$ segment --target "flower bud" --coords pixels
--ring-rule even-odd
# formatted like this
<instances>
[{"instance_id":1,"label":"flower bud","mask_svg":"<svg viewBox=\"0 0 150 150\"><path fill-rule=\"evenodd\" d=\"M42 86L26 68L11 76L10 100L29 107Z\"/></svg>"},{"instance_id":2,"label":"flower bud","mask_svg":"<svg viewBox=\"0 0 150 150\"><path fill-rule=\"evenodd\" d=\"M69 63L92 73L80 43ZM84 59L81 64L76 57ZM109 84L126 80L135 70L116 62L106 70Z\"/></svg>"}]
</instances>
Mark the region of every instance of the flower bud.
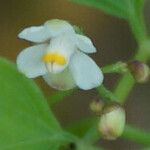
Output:
<instances>
[{"instance_id":1,"label":"flower bud","mask_svg":"<svg viewBox=\"0 0 150 150\"><path fill-rule=\"evenodd\" d=\"M143 63L139 61L136 60L132 61L128 63L128 67L131 73L135 79L138 83L144 83L149 80L150 72L149 66L144 63Z\"/></svg>"},{"instance_id":2,"label":"flower bud","mask_svg":"<svg viewBox=\"0 0 150 150\"><path fill-rule=\"evenodd\" d=\"M105 104L101 101L96 101L96 100L92 102L91 102L90 106L90 110L96 114L96 115L100 115L103 107L104 105Z\"/></svg>"},{"instance_id":3,"label":"flower bud","mask_svg":"<svg viewBox=\"0 0 150 150\"><path fill-rule=\"evenodd\" d=\"M98 128L99 130L103 136L103 138L110 140L114 140L120 136L123 132L125 124L125 112L123 108L120 105L116 104L112 104L114 105L107 106L104 108L102 116L101 116L99 124L98 123Z\"/></svg>"},{"instance_id":4,"label":"flower bud","mask_svg":"<svg viewBox=\"0 0 150 150\"><path fill-rule=\"evenodd\" d=\"M83 29L80 27L76 25L73 26L73 27L76 33L83 35L84 35Z\"/></svg>"}]
</instances>

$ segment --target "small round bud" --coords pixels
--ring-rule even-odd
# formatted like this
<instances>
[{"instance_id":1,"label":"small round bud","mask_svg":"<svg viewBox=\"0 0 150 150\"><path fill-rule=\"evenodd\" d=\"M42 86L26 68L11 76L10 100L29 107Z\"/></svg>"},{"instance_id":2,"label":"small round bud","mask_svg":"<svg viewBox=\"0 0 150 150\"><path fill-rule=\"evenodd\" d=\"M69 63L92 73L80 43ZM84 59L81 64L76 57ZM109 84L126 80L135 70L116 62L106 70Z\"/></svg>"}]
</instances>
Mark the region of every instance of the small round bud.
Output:
<instances>
[{"instance_id":1,"label":"small round bud","mask_svg":"<svg viewBox=\"0 0 150 150\"><path fill-rule=\"evenodd\" d=\"M96 115L100 115L104 105L105 104L101 101L96 101L96 100L90 103L90 110L96 114Z\"/></svg>"},{"instance_id":2,"label":"small round bud","mask_svg":"<svg viewBox=\"0 0 150 150\"><path fill-rule=\"evenodd\" d=\"M81 27L74 25L73 27L76 33L83 35L84 35L83 29Z\"/></svg>"},{"instance_id":3,"label":"small round bud","mask_svg":"<svg viewBox=\"0 0 150 150\"><path fill-rule=\"evenodd\" d=\"M104 108L102 116L101 116L99 124L98 123L98 128L101 133L102 134L104 139L113 140L114 140L120 136L123 132L125 124L125 112L123 108L118 104L112 104L114 105L107 106Z\"/></svg>"},{"instance_id":4,"label":"small round bud","mask_svg":"<svg viewBox=\"0 0 150 150\"><path fill-rule=\"evenodd\" d=\"M150 70L148 65L142 62L135 60L133 61L132 61L128 63L128 67L131 73L135 79L138 83L144 83L148 81L150 76Z\"/></svg>"}]
</instances>

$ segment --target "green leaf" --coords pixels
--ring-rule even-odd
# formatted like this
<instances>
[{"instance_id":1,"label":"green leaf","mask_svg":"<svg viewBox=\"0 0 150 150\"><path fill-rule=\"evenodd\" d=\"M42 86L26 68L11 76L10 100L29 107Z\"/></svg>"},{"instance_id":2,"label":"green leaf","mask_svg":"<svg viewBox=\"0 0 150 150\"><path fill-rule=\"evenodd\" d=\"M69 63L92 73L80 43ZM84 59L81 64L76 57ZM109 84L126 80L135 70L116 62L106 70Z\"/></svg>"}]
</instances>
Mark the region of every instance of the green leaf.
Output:
<instances>
[{"instance_id":1,"label":"green leaf","mask_svg":"<svg viewBox=\"0 0 150 150\"><path fill-rule=\"evenodd\" d=\"M130 17L130 12L131 5L135 6L137 9L141 9L143 7L144 1L145 0L70 0L76 2L80 4L82 4L93 7L103 10L104 12L121 18L128 19L129 15Z\"/></svg>"},{"instance_id":2,"label":"green leaf","mask_svg":"<svg viewBox=\"0 0 150 150\"><path fill-rule=\"evenodd\" d=\"M76 2L80 4L84 4L85 5L94 7L100 9L109 14L122 18L127 18L128 16L128 12L126 6L126 1L128 0L70 0Z\"/></svg>"},{"instance_id":3,"label":"green leaf","mask_svg":"<svg viewBox=\"0 0 150 150\"><path fill-rule=\"evenodd\" d=\"M74 134L75 135L76 135L83 138L86 134L91 128L92 127L96 124L96 122L97 118L89 117L91 118L84 118L76 122L72 122L69 126L66 127L66 130Z\"/></svg>"},{"instance_id":4,"label":"green leaf","mask_svg":"<svg viewBox=\"0 0 150 150\"><path fill-rule=\"evenodd\" d=\"M70 96L75 90L73 89L74 90L62 91L58 91L53 93L49 96L47 97L48 99L48 103L49 101L50 106L54 106L55 105L66 97Z\"/></svg>"},{"instance_id":5,"label":"green leaf","mask_svg":"<svg viewBox=\"0 0 150 150\"><path fill-rule=\"evenodd\" d=\"M82 4L93 7L103 10L104 12L117 17L122 18L127 20L136 39L138 43L142 43L140 42L143 41L147 38L147 34L145 24L143 15L143 11L145 0L69 0L80 4Z\"/></svg>"},{"instance_id":6,"label":"green leaf","mask_svg":"<svg viewBox=\"0 0 150 150\"><path fill-rule=\"evenodd\" d=\"M144 6L145 0L128 0L130 4L131 5L135 7L135 11L136 9L138 13L139 12L142 10Z\"/></svg>"},{"instance_id":7,"label":"green leaf","mask_svg":"<svg viewBox=\"0 0 150 150\"><path fill-rule=\"evenodd\" d=\"M44 150L51 150L49 149L57 150L59 146L68 140L68 137L65 136L59 125L59 124L50 110L44 97L39 89L33 81L25 77L20 72L19 74L17 70L13 64L4 59L0 58L0 150L39 150L43 149Z\"/></svg>"},{"instance_id":8,"label":"green leaf","mask_svg":"<svg viewBox=\"0 0 150 150\"><path fill-rule=\"evenodd\" d=\"M105 150L103 148L97 147L92 146L87 143L82 142L84 143L80 142L79 142L77 146L77 150Z\"/></svg>"}]
</instances>

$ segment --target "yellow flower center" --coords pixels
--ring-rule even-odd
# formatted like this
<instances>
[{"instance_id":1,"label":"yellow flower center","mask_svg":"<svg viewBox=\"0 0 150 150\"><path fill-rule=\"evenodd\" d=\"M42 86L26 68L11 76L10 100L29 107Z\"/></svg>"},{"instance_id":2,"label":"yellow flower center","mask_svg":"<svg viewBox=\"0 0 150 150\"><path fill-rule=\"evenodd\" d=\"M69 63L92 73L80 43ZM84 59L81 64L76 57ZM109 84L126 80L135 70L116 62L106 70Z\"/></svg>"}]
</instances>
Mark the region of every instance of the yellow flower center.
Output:
<instances>
[{"instance_id":1,"label":"yellow flower center","mask_svg":"<svg viewBox=\"0 0 150 150\"><path fill-rule=\"evenodd\" d=\"M64 56L60 54L56 53L48 53L44 55L42 59L45 63L56 63L60 65L65 65L66 64L66 60Z\"/></svg>"}]
</instances>

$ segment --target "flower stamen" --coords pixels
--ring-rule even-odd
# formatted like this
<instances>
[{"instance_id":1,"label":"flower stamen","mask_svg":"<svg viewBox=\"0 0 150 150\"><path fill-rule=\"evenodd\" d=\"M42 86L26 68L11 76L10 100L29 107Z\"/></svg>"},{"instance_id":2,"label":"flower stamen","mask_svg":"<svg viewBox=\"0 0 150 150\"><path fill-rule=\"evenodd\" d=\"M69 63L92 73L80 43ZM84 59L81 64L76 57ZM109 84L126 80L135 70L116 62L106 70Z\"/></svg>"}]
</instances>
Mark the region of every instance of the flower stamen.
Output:
<instances>
[{"instance_id":1,"label":"flower stamen","mask_svg":"<svg viewBox=\"0 0 150 150\"><path fill-rule=\"evenodd\" d=\"M45 63L52 62L56 61L55 60L55 55L50 53L48 53L44 55L42 59Z\"/></svg>"},{"instance_id":2,"label":"flower stamen","mask_svg":"<svg viewBox=\"0 0 150 150\"><path fill-rule=\"evenodd\" d=\"M42 59L45 63L50 63L48 62L52 63L56 63L60 65L65 65L66 64L66 60L64 56L60 54L56 53L48 53L44 55Z\"/></svg>"}]
</instances>

